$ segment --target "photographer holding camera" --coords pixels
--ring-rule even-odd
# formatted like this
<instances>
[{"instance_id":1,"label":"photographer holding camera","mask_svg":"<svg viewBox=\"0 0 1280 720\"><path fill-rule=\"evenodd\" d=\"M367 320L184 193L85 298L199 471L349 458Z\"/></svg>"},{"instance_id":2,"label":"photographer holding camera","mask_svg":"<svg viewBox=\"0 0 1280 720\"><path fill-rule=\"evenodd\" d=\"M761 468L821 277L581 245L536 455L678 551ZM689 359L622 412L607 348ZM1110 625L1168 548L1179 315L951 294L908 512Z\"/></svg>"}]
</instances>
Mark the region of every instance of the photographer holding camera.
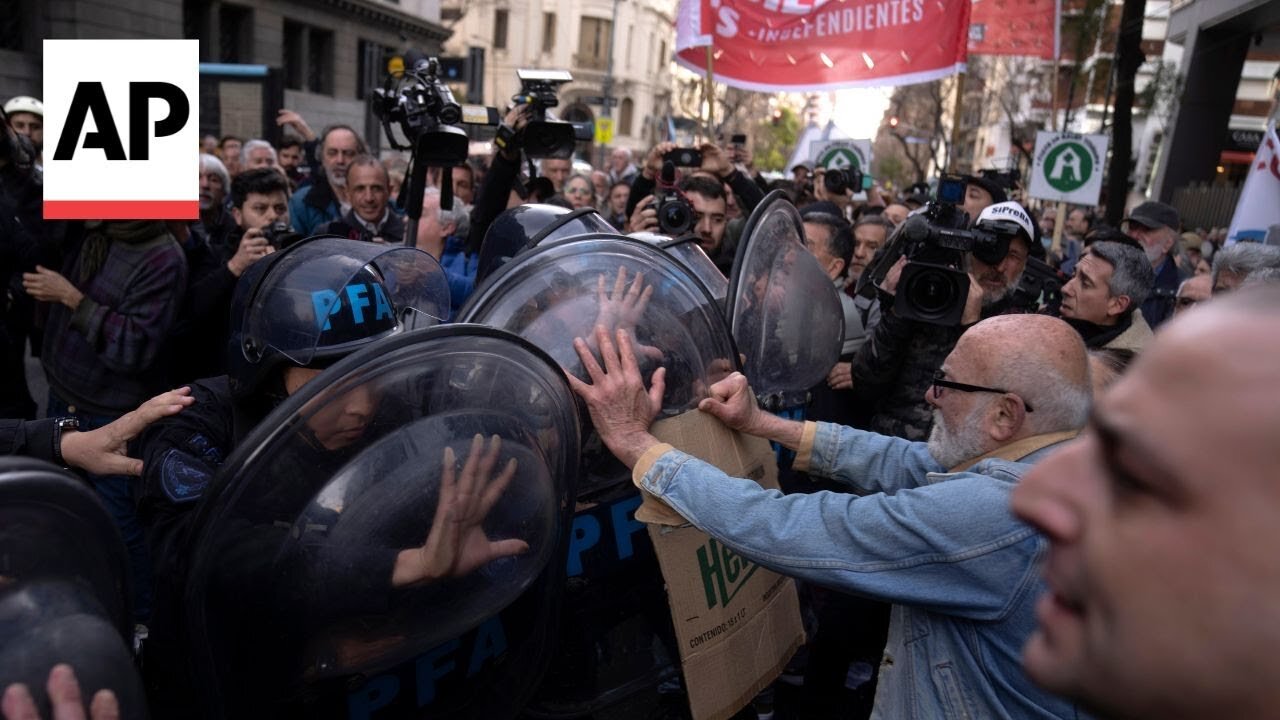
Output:
<instances>
[{"instance_id":1,"label":"photographer holding camera","mask_svg":"<svg viewBox=\"0 0 1280 720\"><path fill-rule=\"evenodd\" d=\"M679 148L670 142L657 144L648 154L641 172L633 182L627 208L628 232L652 231L674 236L697 232L702 249L724 272L732 264L734 248L725 246L728 206L725 185L737 196L742 213L748 216L764 196L758 185L732 163L730 154L708 142L697 148ZM676 183L674 170L678 167L694 167L699 169ZM687 208L683 208L679 200L687 201Z\"/></svg>"},{"instance_id":2,"label":"photographer holding camera","mask_svg":"<svg viewBox=\"0 0 1280 720\"><path fill-rule=\"evenodd\" d=\"M1034 235L1034 225L1028 213L1016 202L1001 202L983 209L970 231L954 229L965 226L969 178L944 179L938 191L943 202L930 203L927 213L911 217L898 233L897 244L909 246L884 276L877 291L882 317L852 363L853 390L860 405L872 408L871 431L917 441L927 438L933 423L933 412L923 397L941 363L967 328L980 320L1011 312L1009 300L1023 273Z\"/></svg>"},{"instance_id":3,"label":"photographer holding camera","mask_svg":"<svg viewBox=\"0 0 1280 720\"><path fill-rule=\"evenodd\" d=\"M181 384L225 372L224 358L229 329L229 314L231 299L237 280L252 265L275 250L281 242L298 237L290 230L288 207L288 180L275 168L258 168L241 172L231 181L232 215L237 227L228 237L228 243L220 248L211 244L188 253L189 278L178 314L166 339L170 383Z\"/></svg>"}]
</instances>

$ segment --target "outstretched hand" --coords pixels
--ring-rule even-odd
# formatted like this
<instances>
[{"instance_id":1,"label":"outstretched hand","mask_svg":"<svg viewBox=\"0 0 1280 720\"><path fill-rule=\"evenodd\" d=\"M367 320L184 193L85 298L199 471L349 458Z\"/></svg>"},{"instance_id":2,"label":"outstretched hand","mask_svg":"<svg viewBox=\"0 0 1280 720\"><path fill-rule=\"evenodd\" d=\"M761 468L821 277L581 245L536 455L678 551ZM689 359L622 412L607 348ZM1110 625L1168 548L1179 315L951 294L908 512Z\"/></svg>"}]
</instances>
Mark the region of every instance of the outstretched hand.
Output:
<instances>
[{"instance_id":1,"label":"outstretched hand","mask_svg":"<svg viewBox=\"0 0 1280 720\"><path fill-rule=\"evenodd\" d=\"M59 664L53 667L49 675L46 688L54 720L85 720L81 689L71 665ZM27 687L16 682L5 689L1 706L5 720L41 720L35 701ZM120 713L118 701L114 693L108 689L101 689L93 696L88 717L92 720L118 720Z\"/></svg>"},{"instance_id":2,"label":"outstretched hand","mask_svg":"<svg viewBox=\"0 0 1280 720\"><path fill-rule=\"evenodd\" d=\"M653 293L653 285L644 283L644 273L639 271L634 274L629 289L627 283L627 269L620 265L611 290L607 290L607 280L604 274L599 275L597 285L597 304L598 308L595 326L601 326L610 332L624 330L634 337L636 328L648 306ZM638 344L634 348L639 355L659 363L663 360L663 353L659 348L649 345ZM592 347L594 338L588 338L588 345Z\"/></svg>"},{"instance_id":3,"label":"outstretched hand","mask_svg":"<svg viewBox=\"0 0 1280 720\"><path fill-rule=\"evenodd\" d=\"M83 432L67 432L62 435L61 453L65 462L70 466L77 467L97 475L141 475L144 461L127 456L127 445L152 423L160 419L177 413L195 402L189 387L182 387L156 396L111 423L91 431Z\"/></svg>"},{"instance_id":4,"label":"outstretched hand","mask_svg":"<svg viewBox=\"0 0 1280 720\"><path fill-rule=\"evenodd\" d=\"M587 342L581 338L574 338L574 347L591 381L586 383L568 373L568 379L572 388L587 404L595 429L613 454L630 469L647 449L659 443L649 432L650 425L661 410L665 384L665 368L659 368L652 374L650 387L646 389L639 369L631 336L624 330L616 330L616 347L608 329L598 325L595 329L595 339L604 367L600 366Z\"/></svg>"},{"instance_id":5,"label":"outstretched hand","mask_svg":"<svg viewBox=\"0 0 1280 720\"><path fill-rule=\"evenodd\" d=\"M442 463L441 492L427 540L421 547L400 551L393 571L392 584L397 587L463 576L496 559L528 552L529 544L521 539L491 540L483 530L483 522L515 475L517 461L512 457L495 477L494 473L502 441L497 435L491 437L486 451L483 436L476 434L459 476L456 466L456 457L452 448L445 447Z\"/></svg>"},{"instance_id":6,"label":"outstretched hand","mask_svg":"<svg viewBox=\"0 0 1280 720\"><path fill-rule=\"evenodd\" d=\"M637 270L628 289L627 284L627 271L625 266L619 266L611 291L606 291L606 278L604 274L598 275L597 290L598 313L595 324L609 329L633 332L639 320L643 315L653 294L653 286L644 284L644 273Z\"/></svg>"}]
</instances>

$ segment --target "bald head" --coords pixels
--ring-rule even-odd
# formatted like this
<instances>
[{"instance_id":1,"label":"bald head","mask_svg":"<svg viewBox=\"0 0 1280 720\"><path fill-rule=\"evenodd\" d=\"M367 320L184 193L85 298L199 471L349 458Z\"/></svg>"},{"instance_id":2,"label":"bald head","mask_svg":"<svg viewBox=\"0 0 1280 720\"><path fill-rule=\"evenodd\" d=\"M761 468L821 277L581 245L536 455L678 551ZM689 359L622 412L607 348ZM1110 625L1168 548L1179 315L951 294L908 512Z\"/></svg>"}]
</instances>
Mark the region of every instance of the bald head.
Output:
<instances>
[{"instance_id":1,"label":"bald head","mask_svg":"<svg viewBox=\"0 0 1280 720\"><path fill-rule=\"evenodd\" d=\"M1219 297L1162 328L1162 332L1134 364L1134 382L1117 384L1116 391L1144 384L1148 389L1169 384L1189 384L1198 388L1179 413L1195 421L1196 427L1230 428L1224 447L1243 450L1249 446L1248 437L1256 438L1259 457L1269 457L1271 462L1280 462L1280 451L1273 439L1280 436L1280 406L1275 389L1280 387L1280 363L1269 361L1280 356L1280 286L1250 286L1235 294ZM1266 469L1268 476L1275 474L1274 466Z\"/></svg>"},{"instance_id":2,"label":"bald head","mask_svg":"<svg viewBox=\"0 0 1280 720\"><path fill-rule=\"evenodd\" d=\"M1000 387L1018 395L1034 410L1026 416L1020 436L1079 429L1086 420L1092 390L1087 350L1079 334L1061 319L1043 315L1000 315L984 320L971 328L960 339L947 362L963 361L981 384Z\"/></svg>"}]
</instances>

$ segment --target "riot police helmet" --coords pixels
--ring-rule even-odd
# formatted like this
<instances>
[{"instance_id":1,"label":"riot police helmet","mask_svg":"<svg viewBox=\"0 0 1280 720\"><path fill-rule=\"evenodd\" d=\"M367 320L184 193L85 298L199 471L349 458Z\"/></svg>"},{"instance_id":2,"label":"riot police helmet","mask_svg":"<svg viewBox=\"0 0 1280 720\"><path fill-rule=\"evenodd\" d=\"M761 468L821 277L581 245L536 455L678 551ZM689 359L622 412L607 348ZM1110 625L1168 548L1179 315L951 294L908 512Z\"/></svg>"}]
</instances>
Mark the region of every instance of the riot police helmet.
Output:
<instances>
[{"instance_id":1,"label":"riot police helmet","mask_svg":"<svg viewBox=\"0 0 1280 720\"><path fill-rule=\"evenodd\" d=\"M447 279L437 261L426 253L411 247L360 242L342 237L313 237L262 258L243 274L233 294L228 362L230 384L234 397L245 398L261 391L277 369L287 366L323 368L367 345L403 331L438 324L448 317L449 295Z\"/></svg>"}]
</instances>

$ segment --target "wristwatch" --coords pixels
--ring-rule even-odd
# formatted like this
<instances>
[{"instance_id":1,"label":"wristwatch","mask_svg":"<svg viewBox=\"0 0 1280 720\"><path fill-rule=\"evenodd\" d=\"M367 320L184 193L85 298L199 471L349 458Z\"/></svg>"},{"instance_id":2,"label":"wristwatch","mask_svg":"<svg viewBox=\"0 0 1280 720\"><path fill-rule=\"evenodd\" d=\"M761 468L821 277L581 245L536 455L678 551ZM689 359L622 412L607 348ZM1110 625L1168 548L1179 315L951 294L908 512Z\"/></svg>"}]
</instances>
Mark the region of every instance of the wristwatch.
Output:
<instances>
[{"instance_id":1,"label":"wristwatch","mask_svg":"<svg viewBox=\"0 0 1280 720\"><path fill-rule=\"evenodd\" d=\"M63 457L61 449L61 443L63 432L67 430L78 431L79 427L79 422L77 418L73 417L60 417L55 419L52 437L52 451L51 456L55 464L59 465L65 469L70 469Z\"/></svg>"}]
</instances>

